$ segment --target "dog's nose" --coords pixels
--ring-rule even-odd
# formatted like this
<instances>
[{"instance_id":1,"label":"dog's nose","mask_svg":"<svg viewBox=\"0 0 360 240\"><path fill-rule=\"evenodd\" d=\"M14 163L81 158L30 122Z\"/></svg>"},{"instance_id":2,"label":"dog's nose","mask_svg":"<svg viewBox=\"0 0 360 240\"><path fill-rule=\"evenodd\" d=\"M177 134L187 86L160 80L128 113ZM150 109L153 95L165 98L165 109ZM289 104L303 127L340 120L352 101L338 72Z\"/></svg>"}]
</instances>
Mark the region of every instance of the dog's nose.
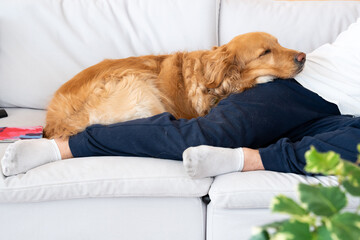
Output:
<instances>
[{"instance_id":1,"label":"dog's nose","mask_svg":"<svg viewBox=\"0 0 360 240\"><path fill-rule=\"evenodd\" d=\"M296 63L301 63L303 64L305 62L306 58L306 54L302 52L299 53L295 55L295 59L294 59Z\"/></svg>"}]
</instances>

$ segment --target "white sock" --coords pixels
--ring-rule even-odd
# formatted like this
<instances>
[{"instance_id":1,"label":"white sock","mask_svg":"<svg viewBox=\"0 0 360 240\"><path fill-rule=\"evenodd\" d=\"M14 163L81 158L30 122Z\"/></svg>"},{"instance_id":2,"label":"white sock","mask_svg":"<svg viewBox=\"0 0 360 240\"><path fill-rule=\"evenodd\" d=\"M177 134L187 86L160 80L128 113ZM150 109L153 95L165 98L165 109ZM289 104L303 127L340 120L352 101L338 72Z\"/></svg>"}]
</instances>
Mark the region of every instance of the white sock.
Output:
<instances>
[{"instance_id":1,"label":"white sock","mask_svg":"<svg viewBox=\"0 0 360 240\"><path fill-rule=\"evenodd\" d=\"M44 139L34 139L30 140L20 140L14 143L10 144L6 150L4 155L1 161L2 171L5 176L9 176L25 172L31 169L44 164L55 161L61 160L60 152L56 143L52 138L52 140Z\"/></svg>"},{"instance_id":2,"label":"white sock","mask_svg":"<svg viewBox=\"0 0 360 240\"><path fill-rule=\"evenodd\" d=\"M187 148L183 153L183 163L186 171L190 177L195 178L200 178L216 176L222 174L239 171L242 171L244 164L244 154L242 148L234 148L236 149L228 148L214 147L210 146L202 145L200 146Z\"/></svg>"}]
</instances>

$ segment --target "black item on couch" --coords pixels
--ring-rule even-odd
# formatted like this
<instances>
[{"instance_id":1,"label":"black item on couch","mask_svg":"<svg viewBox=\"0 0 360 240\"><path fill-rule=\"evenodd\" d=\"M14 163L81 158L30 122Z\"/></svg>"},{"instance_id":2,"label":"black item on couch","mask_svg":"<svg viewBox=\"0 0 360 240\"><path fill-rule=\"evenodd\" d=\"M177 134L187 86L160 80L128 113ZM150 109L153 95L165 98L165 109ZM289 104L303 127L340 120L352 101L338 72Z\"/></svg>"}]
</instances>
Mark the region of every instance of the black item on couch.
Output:
<instances>
[{"instance_id":1,"label":"black item on couch","mask_svg":"<svg viewBox=\"0 0 360 240\"><path fill-rule=\"evenodd\" d=\"M6 113L5 109L0 109L0 118L3 118L8 116L7 111Z\"/></svg>"}]
</instances>

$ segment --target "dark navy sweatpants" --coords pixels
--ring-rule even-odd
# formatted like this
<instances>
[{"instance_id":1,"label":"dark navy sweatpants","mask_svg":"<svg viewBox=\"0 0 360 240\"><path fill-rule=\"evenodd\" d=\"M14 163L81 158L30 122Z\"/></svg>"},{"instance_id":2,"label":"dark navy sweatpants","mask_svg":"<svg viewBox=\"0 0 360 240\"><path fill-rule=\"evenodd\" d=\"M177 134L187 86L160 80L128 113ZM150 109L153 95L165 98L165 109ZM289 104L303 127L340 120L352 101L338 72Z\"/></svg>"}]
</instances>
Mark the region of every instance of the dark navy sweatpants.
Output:
<instances>
[{"instance_id":1,"label":"dark navy sweatpants","mask_svg":"<svg viewBox=\"0 0 360 240\"><path fill-rule=\"evenodd\" d=\"M164 113L148 118L119 123L106 126L102 125L94 125L89 127L84 131L70 138L69 143L72 154L76 157L95 156L139 156L181 160L183 151L190 146L208 145L233 148L244 147L259 149L263 164L266 170L307 174L303 169L305 164L304 153L313 145L319 150L324 151L333 150L341 154L344 159L355 161L357 156L356 146L360 141L360 118L355 118L351 116L341 116L336 105L326 101L316 94L304 88L293 79L287 79L259 85L240 94L234 94L223 100L205 116L190 120L182 119L176 120L170 113Z\"/></svg>"}]
</instances>

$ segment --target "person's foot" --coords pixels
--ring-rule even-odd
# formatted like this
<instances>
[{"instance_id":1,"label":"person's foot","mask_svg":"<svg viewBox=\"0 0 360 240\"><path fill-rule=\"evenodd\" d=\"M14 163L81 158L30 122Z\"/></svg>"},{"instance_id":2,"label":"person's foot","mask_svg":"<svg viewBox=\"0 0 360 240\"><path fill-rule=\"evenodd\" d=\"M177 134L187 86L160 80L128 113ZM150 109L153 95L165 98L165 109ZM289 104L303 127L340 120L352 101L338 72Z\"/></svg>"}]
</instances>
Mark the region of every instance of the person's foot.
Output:
<instances>
[{"instance_id":1,"label":"person's foot","mask_svg":"<svg viewBox=\"0 0 360 240\"><path fill-rule=\"evenodd\" d=\"M6 150L4 155L1 161L2 171L5 176L9 176L17 174L26 172L31 169L44 164L62 159L57 145L54 140L42 139L33 139L31 140L21 140L14 143L10 144Z\"/></svg>"},{"instance_id":2,"label":"person's foot","mask_svg":"<svg viewBox=\"0 0 360 240\"><path fill-rule=\"evenodd\" d=\"M244 164L244 154L242 148L234 148L236 149L228 148L215 147L204 145L199 146L187 148L183 153L183 164L188 175L193 178L200 178L211 177L231 172L242 171Z\"/></svg>"}]
</instances>

